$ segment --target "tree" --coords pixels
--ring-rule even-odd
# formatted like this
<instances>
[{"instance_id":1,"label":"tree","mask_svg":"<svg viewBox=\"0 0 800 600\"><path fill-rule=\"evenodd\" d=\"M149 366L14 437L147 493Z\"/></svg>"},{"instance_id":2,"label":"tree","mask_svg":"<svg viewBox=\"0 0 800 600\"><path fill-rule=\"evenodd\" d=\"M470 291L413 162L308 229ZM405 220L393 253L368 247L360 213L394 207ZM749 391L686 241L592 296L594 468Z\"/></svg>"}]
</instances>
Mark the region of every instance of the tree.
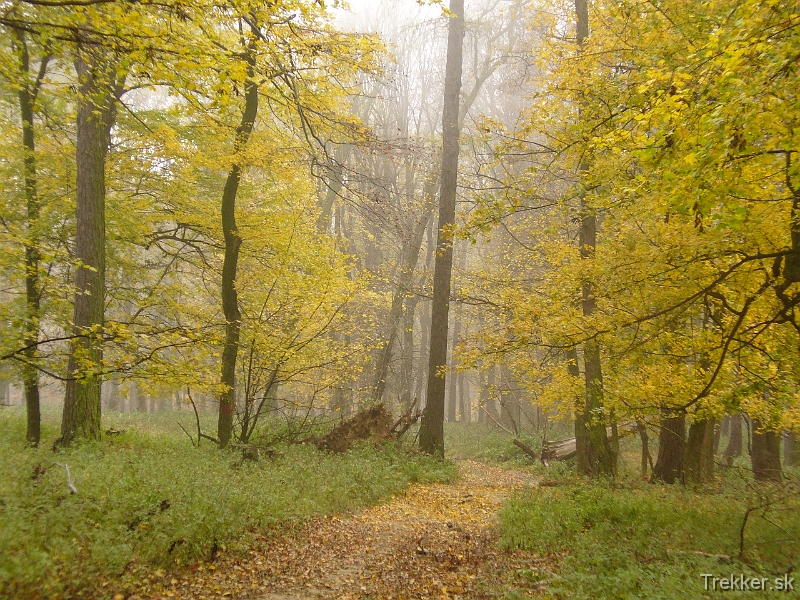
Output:
<instances>
[{"instance_id":1,"label":"tree","mask_svg":"<svg viewBox=\"0 0 800 600\"><path fill-rule=\"evenodd\" d=\"M429 454L444 458L444 445L443 432L448 335L448 325L453 249L453 227L455 223L455 207L458 171L459 134L458 122L462 64L462 44L464 36L464 0L451 0L445 80L443 119L443 144L436 261L434 275L434 285L426 409L422 419L420 431L420 449Z\"/></svg>"}]
</instances>

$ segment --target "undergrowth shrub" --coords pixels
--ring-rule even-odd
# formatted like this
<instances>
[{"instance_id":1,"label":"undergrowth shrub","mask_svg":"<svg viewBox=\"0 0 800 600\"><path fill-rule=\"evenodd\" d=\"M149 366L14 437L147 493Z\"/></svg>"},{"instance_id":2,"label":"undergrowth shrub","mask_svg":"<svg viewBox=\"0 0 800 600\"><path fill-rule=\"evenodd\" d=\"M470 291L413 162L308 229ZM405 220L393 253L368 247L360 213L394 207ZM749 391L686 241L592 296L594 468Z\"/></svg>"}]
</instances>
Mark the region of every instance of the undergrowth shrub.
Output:
<instances>
[{"instance_id":1,"label":"undergrowth shrub","mask_svg":"<svg viewBox=\"0 0 800 600\"><path fill-rule=\"evenodd\" d=\"M402 491L411 482L445 481L455 477L456 466L407 452L388 444L379 449L367 443L340 455L319 452L314 447L297 445L279 447L275 458L254 462L243 460L241 451L221 451L209 442L194 448L180 430L175 434L143 432L136 428L136 417L126 417L125 432L96 443L86 443L55 453L50 450L57 430L45 424L41 449L24 447L24 414L17 410L0 411L0 597L56 596L100 577L110 577L123 571L133 560L159 566L209 559L217 548L245 549L249 533L259 528L286 527L313 516L357 509ZM70 470L78 494L69 493L65 464Z\"/></svg>"},{"instance_id":2,"label":"undergrowth shrub","mask_svg":"<svg viewBox=\"0 0 800 600\"><path fill-rule=\"evenodd\" d=\"M525 490L513 496L500 511L502 546L507 549L524 549L550 559L556 566L556 573L539 575L548 580L547 591L559 598L691 598L707 595L701 574L763 576L771 581L780 574L797 569L797 558L800 554L800 498L789 485L754 494L753 489L737 481L727 481L725 487L706 493L677 486L652 486L640 483L621 485L587 483L573 480L569 485ZM740 532L746 508L759 506L745 528L744 554L740 559ZM765 499L780 500L767 506Z\"/></svg>"}]
</instances>

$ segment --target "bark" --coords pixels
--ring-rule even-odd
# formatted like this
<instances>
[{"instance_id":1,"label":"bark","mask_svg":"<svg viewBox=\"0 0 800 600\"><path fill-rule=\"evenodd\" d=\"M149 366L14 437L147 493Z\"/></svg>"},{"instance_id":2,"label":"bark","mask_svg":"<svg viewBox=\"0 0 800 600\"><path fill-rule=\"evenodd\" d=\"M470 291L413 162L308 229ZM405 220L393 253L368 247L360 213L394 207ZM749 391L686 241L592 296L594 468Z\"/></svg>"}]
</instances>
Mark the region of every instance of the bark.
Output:
<instances>
[{"instance_id":1,"label":"bark","mask_svg":"<svg viewBox=\"0 0 800 600\"><path fill-rule=\"evenodd\" d=\"M657 460L653 470L651 481L660 481L671 483L682 480L684 468L685 444L685 415L673 416L665 412L661 419L659 435L659 448Z\"/></svg>"},{"instance_id":2,"label":"bark","mask_svg":"<svg viewBox=\"0 0 800 600\"><path fill-rule=\"evenodd\" d=\"M588 435L586 454L588 461L588 473L592 476L612 476L614 472L614 457L607 437L603 398L603 386L600 350L597 340L590 340L584 344L584 374L586 387L585 396L585 416ZM589 259L594 253L596 245L597 224L595 213L581 197L581 208L580 250L582 259ZM588 9L587 0L575 0L577 35L577 41L580 52L589 32ZM592 316L595 304L593 286L587 282L582 285L582 307L584 316ZM588 165L582 162L578 170L582 174L588 171Z\"/></svg>"},{"instance_id":3,"label":"bark","mask_svg":"<svg viewBox=\"0 0 800 600\"><path fill-rule=\"evenodd\" d=\"M18 95L22 124L23 162L27 228L24 247L25 253L25 274L26 306L24 343L27 349L24 351L25 361L22 372L27 421L26 440L30 445L39 446L41 431L41 420L38 370L35 365L38 354L37 345L39 336L40 304L41 288L39 278L40 253L38 238L38 223L40 215L40 206L38 193L35 142L34 110L36 97L49 60L48 56L43 58L36 81L30 83L30 61L25 34L22 30L16 30L17 42L20 58L22 81L19 86Z\"/></svg>"},{"instance_id":4,"label":"bark","mask_svg":"<svg viewBox=\"0 0 800 600\"><path fill-rule=\"evenodd\" d=\"M732 466L733 459L741 456L743 447L743 418L741 414L731 416L730 427L730 435L727 446L723 453L725 459L728 466Z\"/></svg>"},{"instance_id":5,"label":"bark","mask_svg":"<svg viewBox=\"0 0 800 600\"><path fill-rule=\"evenodd\" d=\"M255 62L252 45L247 50L245 59L248 64L248 78L245 84L245 105L240 123L236 130L234 146L235 157L224 186L221 204L221 219L225 246L222 273L221 296L225 326L225 340L221 363L221 382L223 390L219 402L218 425L217 437L221 447L226 447L232 436L234 406L235 408L235 374L238 355L241 321L241 316L236 285L237 266L242 239L238 232L235 213L235 205L242 172L238 154L244 149L253 130L258 110L258 85L254 78L255 74Z\"/></svg>"},{"instance_id":6,"label":"bark","mask_svg":"<svg viewBox=\"0 0 800 600\"><path fill-rule=\"evenodd\" d=\"M416 310L419 298L417 295L406 298L404 315L403 320L403 339L401 367L401 385L402 387L400 396L401 412L405 413L411 407L412 399L412 390L414 383L413 371L414 353L414 337L413 333Z\"/></svg>"},{"instance_id":7,"label":"bark","mask_svg":"<svg viewBox=\"0 0 800 600\"><path fill-rule=\"evenodd\" d=\"M714 431L716 423L715 419L695 420L690 426L685 458L684 472L686 482L698 484L708 483L713 479L714 471L714 462L713 447Z\"/></svg>"},{"instance_id":8,"label":"bark","mask_svg":"<svg viewBox=\"0 0 800 600\"><path fill-rule=\"evenodd\" d=\"M640 465L641 477L643 480L647 480L648 468L648 464L652 464L651 457L649 451L649 440L646 426L641 421L636 423L638 433L639 433L641 441L641 458Z\"/></svg>"},{"instance_id":9,"label":"bark","mask_svg":"<svg viewBox=\"0 0 800 600\"><path fill-rule=\"evenodd\" d=\"M795 467L800 466L800 440L795 432L787 432L784 444L784 462L787 467Z\"/></svg>"},{"instance_id":10,"label":"bark","mask_svg":"<svg viewBox=\"0 0 800 600\"><path fill-rule=\"evenodd\" d=\"M586 475L590 475L589 458L588 453L589 449L588 432L586 425L585 410L585 399L579 396L575 400L575 420L574 424L575 428L576 448L576 467L579 474ZM578 357L576 348L571 348L566 352L567 366L567 370L570 375L574 377L580 377L580 373L578 365Z\"/></svg>"},{"instance_id":11,"label":"bark","mask_svg":"<svg viewBox=\"0 0 800 600\"><path fill-rule=\"evenodd\" d=\"M751 457L754 480L762 482L782 482L780 456L780 435L778 431L764 430L763 425L758 419L752 419L753 427Z\"/></svg>"},{"instance_id":12,"label":"bark","mask_svg":"<svg viewBox=\"0 0 800 600\"><path fill-rule=\"evenodd\" d=\"M457 377L455 373L449 380L447 388L447 422L457 422ZM452 345L453 349L459 342L461 325L460 318L461 306L457 306L455 311L453 324ZM451 351L451 364L452 362L452 349Z\"/></svg>"},{"instance_id":13,"label":"bark","mask_svg":"<svg viewBox=\"0 0 800 600\"><path fill-rule=\"evenodd\" d=\"M105 267L105 161L115 116L116 99L121 94L122 82L117 80L116 64L106 56L91 54L80 47L76 59L76 69L79 81L77 109L76 162L76 226L75 249L77 264L75 271L75 294L73 315L74 333L78 337L73 343L68 362L69 378L66 385L59 444L68 444L76 437L99 439L101 435L102 332L104 323Z\"/></svg>"},{"instance_id":14,"label":"bark","mask_svg":"<svg viewBox=\"0 0 800 600\"><path fill-rule=\"evenodd\" d=\"M466 423L471 423L472 419L470 398L467 392L467 384L465 374L463 371L459 371L456 375L456 383L458 387L458 402L461 415L462 421Z\"/></svg>"},{"instance_id":15,"label":"bark","mask_svg":"<svg viewBox=\"0 0 800 600\"><path fill-rule=\"evenodd\" d=\"M421 421L419 442L421 451L444 458L444 438L443 434L445 381L448 338L448 323L453 251L452 227L455 222L455 203L456 199L459 143L458 119L462 69L462 47L464 35L464 0L450 0L451 15L448 26L448 41L445 80L443 119L443 145L436 259L435 263L430 350L426 399L426 410Z\"/></svg>"}]
</instances>

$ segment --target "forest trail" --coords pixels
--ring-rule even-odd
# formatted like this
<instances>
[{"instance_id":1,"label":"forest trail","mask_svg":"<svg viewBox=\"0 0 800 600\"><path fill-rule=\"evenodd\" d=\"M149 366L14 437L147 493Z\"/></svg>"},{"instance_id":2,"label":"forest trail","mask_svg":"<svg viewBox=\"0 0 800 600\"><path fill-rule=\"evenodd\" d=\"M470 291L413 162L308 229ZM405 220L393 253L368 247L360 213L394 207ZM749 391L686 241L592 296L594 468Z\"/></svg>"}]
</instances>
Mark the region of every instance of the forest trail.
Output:
<instances>
[{"instance_id":1,"label":"forest trail","mask_svg":"<svg viewBox=\"0 0 800 600\"><path fill-rule=\"evenodd\" d=\"M496 540L496 512L511 490L534 482L531 476L519 471L512 471L470 461L459 463L461 479L453 484L414 485L403 495L352 516L331 518L311 523L304 535L286 539L254 559L265 569L263 580L268 591L254 597L264 600L295 600L311 598L413 598L430 597L469 598L482 597L480 571L487 569L497 557Z\"/></svg>"},{"instance_id":2,"label":"forest trail","mask_svg":"<svg viewBox=\"0 0 800 600\"><path fill-rule=\"evenodd\" d=\"M196 597L200 594L244 598L251 600L361 599L444 598L457 599L494 597L488 589L487 581L497 582L516 568L514 555L497 551L497 509L512 490L535 483L533 476L523 472L498 468L471 461L459 462L461 479L453 484L415 484L404 494L354 515L313 519L297 531L266 539L244 559L221 557L211 570L198 570L190 581L176 582L161 594L171 597Z\"/></svg>"}]
</instances>

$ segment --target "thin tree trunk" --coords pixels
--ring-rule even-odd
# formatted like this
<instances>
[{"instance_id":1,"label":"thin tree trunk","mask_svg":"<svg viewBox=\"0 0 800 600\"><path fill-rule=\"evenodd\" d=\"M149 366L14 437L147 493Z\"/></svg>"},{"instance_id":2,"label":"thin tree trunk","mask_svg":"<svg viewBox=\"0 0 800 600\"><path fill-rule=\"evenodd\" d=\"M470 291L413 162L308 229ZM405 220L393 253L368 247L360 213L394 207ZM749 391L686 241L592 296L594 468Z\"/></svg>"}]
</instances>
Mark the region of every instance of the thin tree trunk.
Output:
<instances>
[{"instance_id":1,"label":"thin tree trunk","mask_svg":"<svg viewBox=\"0 0 800 600\"><path fill-rule=\"evenodd\" d=\"M394 292L388 320L389 336L379 355L373 387L373 399L381 402L385 390L389 366L393 352L397 332L403 312L404 301L411 289L425 232L433 213L435 191L438 177L433 177L426 181L424 188L424 196L425 200L422 216L416 224L410 241L402 260L398 283Z\"/></svg>"},{"instance_id":2,"label":"thin tree trunk","mask_svg":"<svg viewBox=\"0 0 800 600\"><path fill-rule=\"evenodd\" d=\"M26 299L25 330L24 341L26 348L24 352L25 362L22 372L27 420L26 440L30 445L39 446L41 431L41 423L39 381L39 374L35 364L38 354L37 345L39 337L40 305L40 290L39 271L40 255L38 235L38 224L40 213L37 178L37 169L35 151L35 137L34 114L35 101L49 60L47 56L42 59L38 76L34 82L30 83L30 61L25 33L21 30L16 30L17 43L19 51L22 80L18 90L18 97L22 122L23 161L27 219L27 233L25 243L25 277Z\"/></svg>"},{"instance_id":3,"label":"thin tree trunk","mask_svg":"<svg viewBox=\"0 0 800 600\"><path fill-rule=\"evenodd\" d=\"M79 82L77 109L76 157L77 191L75 252L78 265L75 271L76 288L73 317L75 339L68 361L69 378L66 383L60 443L68 444L76 437L99 440L101 433L102 336L104 321L105 280L105 161L115 114L116 99L121 92L122 83L118 80L116 65L106 57L92 56L82 48L77 53L76 66Z\"/></svg>"},{"instance_id":4,"label":"thin tree trunk","mask_svg":"<svg viewBox=\"0 0 800 600\"><path fill-rule=\"evenodd\" d=\"M764 430L761 422L757 419L752 419L753 430L751 456L754 479L761 482L782 482L780 456L780 432Z\"/></svg>"},{"instance_id":5,"label":"thin tree trunk","mask_svg":"<svg viewBox=\"0 0 800 600\"><path fill-rule=\"evenodd\" d=\"M727 446L722 455L726 460L726 464L730 467L733 463L733 459L741 456L743 448L743 415L741 413L731 416L730 425L730 435Z\"/></svg>"},{"instance_id":6,"label":"thin tree trunk","mask_svg":"<svg viewBox=\"0 0 800 600\"><path fill-rule=\"evenodd\" d=\"M787 432L784 444L784 462L787 467L795 467L800 466L800 440L795 432Z\"/></svg>"},{"instance_id":7,"label":"thin tree trunk","mask_svg":"<svg viewBox=\"0 0 800 600\"><path fill-rule=\"evenodd\" d=\"M660 424L658 457L654 467L651 480L656 480L671 483L682 480L684 468L685 444L685 415L672 416L665 411Z\"/></svg>"},{"instance_id":8,"label":"thin tree trunk","mask_svg":"<svg viewBox=\"0 0 800 600\"><path fill-rule=\"evenodd\" d=\"M447 422L457 422L457 392L456 375L449 378L447 389ZM452 347L453 349L459 343L460 329L461 329L460 316L461 309L458 305L455 310L452 337ZM450 353L450 362L452 363L452 348Z\"/></svg>"},{"instance_id":9,"label":"thin tree trunk","mask_svg":"<svg viewBox=\"0 0 800 600\"><path fill-rule=\"evenodd\" d=\"M651 457L649 451L649 440L646 427L643 422L637 421L636 425L641 441L641 457L640 466L641 478L646 481L648 477L648 465L651 464Z\"/></svg>"},{"instance_id":10,"label":"thin tree trunk","mask_svg":"<svg viewBox=\"0 0 800 600\"><path fill-rule=\"evenodd\" d=\"M588 460L588 471L591 476L605 475L612 476L614 472L614 458L606 433L606 416L604 412L602 371L599 345L595 339L584 343L584 372L586 388L585 395L586 406L584 412L588 433L588 444L586 453ZM597 225L595 212L587 204L584 197L581 197L581 218L580 241L581 258L585 260L593 256L596 246ZM575 5L577 20L577 41L580 52L589 32L588 9L587 0L575 0ZM582 306L584 316L592 316L595 303L593 287L589 282L582 284ZM582 175L588 171L588 165L582 162L578 170Z\"/></svg>"},{"instance_id":11,"label":"thin tree trunk","mask_svg":"<svg viewBox=\"0 0 800 600\"><path fill-rule=\"evenodd\" d=\"M253 130L258 110L258 85L254 78L255 74L254 46L249 45L245 58L248 64L248 78L245 84L245 105L241 121L236 130L234 146L234 160L225 183L221 205L221 217L225 248L222 272L221 299L225 321L225 340L221 363L221 383L224 390L220 397L218 419L218 438L221 447L226 447L232 436L233 416L235 405L235 373L238 354L241 320L236 282L238 260L242 239L238 231L235 213L235 205L242 172L238 154L244 149Z\"/></svg>"},{"instance_id":12,"label":"thin tree trunk","mask_svg":"<svg viewBox=\"0 0 800 600\"><path fill-rule=\"evenodd\" d=\"M459 143L458 119L462 69L462 47L464 35L464 0L451 0L448 30L448 42L445 80L443 122L443 145L436 262L435 260L431 336L426 403L426 409L421 423L419 440L421 451L444 458L443 422L444 418L444 399L448 337L448 323L453 251L453 242L451 229L455 222L455 206L457 186Z\"/></svg>"}]
</instances>

